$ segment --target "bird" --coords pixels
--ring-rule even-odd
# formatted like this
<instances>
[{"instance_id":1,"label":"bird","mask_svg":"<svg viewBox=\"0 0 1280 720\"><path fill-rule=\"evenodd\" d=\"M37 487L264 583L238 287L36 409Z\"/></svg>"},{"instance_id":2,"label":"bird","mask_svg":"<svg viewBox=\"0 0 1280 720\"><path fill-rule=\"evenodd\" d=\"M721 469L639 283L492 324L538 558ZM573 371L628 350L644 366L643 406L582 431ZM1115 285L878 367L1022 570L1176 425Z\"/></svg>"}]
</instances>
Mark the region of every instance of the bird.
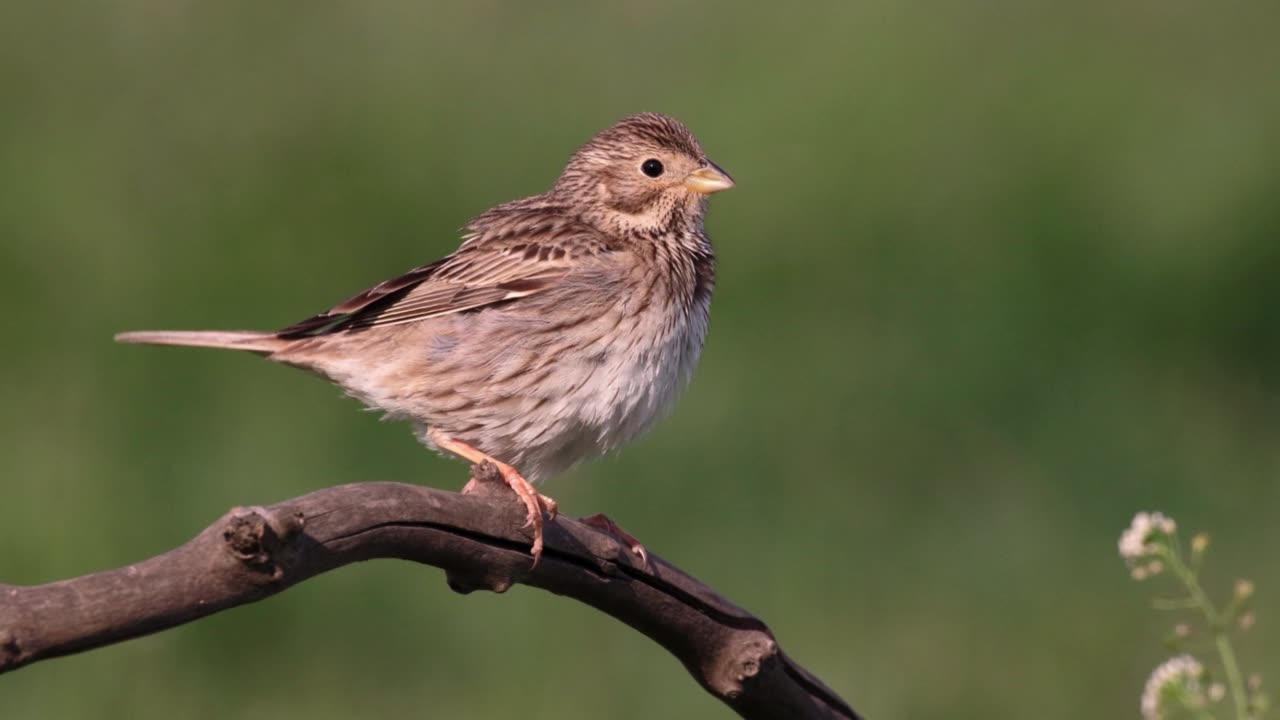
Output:
<instances>
[{"instance_id":1,"label":"bird","mask_svg":"<svg viewBox=\"0 0 1280 720\"><path fill-rule=\"evenodd\" d=\"M276 331L134 331L115 335L116 342L242 350L319 375L389 419L410 420L419 439L431 449L478 465L489 463L525 506L535 569L543 551L543 513L555 518L558 505L532 485L635 441L668 412L695 369L706 337L715 278L715 256L704 226L709 196L735 185L729 174L708 158L692 132L678 120L655 112L622 117L576 150L548 191L492 207L467 222L455 252L371 287L322 312ZM647 566L644 547L604 515L593 516L590 523L623 539Z\"/></svg>"}]
</instances>

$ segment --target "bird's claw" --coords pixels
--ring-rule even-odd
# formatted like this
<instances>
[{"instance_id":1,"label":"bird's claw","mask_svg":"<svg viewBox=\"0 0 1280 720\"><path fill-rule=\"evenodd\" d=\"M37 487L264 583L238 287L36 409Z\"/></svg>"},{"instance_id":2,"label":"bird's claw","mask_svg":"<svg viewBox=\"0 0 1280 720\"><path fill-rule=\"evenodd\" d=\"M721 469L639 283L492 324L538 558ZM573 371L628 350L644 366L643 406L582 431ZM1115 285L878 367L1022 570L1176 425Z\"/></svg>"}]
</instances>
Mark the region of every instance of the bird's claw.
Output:
<instances>
[{"instance_id":1,"label":"bird's claw","mask_svg":"<svg viewBox=\"0 0 1280 720\"><path fill-rule=\"evenodd\" d=\"M471 492L484 493L481 489L483 483L495 480L495 474L517 495L527 510L527 519L522 528L532 528L533 540L531 548L533 559L532 569L537 567L543 548L543 512L548 513L553 520L558 512L555 501L536 492L531 484L512 466L502 462L464 442L452 438L434 429L428 429L427 437L439 449L453 453L473 463L472 478L464 489L464 493Z\"/></svg>"},{"instance_id":2,"label":"bird's claw","mask_svg":"<svg viewBox=\"0 0 1280 720\"><path fill-rule=\"evenodd\" d=\"M627 545L630 552L638 558L643 569L652 570L647 551L637 539L624 530L605 514L601 513L582 518L580 522L609 534L622 541Z\"/></svg>"},{"instance_id":3,"label":"bird's claw","mask_svg":"<svg viewBox=\"0 0 1280 720\"><path fill-rule=\"evenodd\" d=\"M524 504L527 512L527 518L522 528L532 528L533 540L530 552L533 557L533 565L531 569L536 568L540 560L544 546L542 513L547 512L553 520L558 512L555 501L536 492L528 481L523 478L515 468L505 464L497 464L503 479Z\"/></svg>"},{"instance_id":4,"label":"bird's claw","mask_svg":"<svg viewBox=\"0 0 1280 720\"><path fill-rule=\"evenodd\" d=\"M537 494L537 500L541 511L547 513L549 519L554 520L558 515L558 504L553 499L541 494Z\"/></svg>"}]
</instances>

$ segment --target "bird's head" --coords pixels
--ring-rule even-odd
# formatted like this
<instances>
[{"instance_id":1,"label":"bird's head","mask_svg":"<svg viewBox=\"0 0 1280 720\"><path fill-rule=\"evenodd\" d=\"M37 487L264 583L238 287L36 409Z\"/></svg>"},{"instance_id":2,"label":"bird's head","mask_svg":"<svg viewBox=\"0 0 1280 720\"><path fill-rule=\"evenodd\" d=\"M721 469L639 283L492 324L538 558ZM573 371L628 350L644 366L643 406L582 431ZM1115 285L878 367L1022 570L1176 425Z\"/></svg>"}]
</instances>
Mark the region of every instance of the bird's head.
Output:
<instances>
[{"instance_id":1,"label":"bird's head","mask_svg":"<svg viewBox=\"0 0 1280 720\"><path fill-rule=\"evenodd\" d=\"M707 158L695 137L685 126L670 117L653 113L643 113L626 117L598 134L574 154L556 184L554 192L575 204L581 203L585 215L593 222L613 231L643 234L657 234L685 226L700 227L709 194L733 187L734 183L728 174Z\"/></svg>"}]
</instances>

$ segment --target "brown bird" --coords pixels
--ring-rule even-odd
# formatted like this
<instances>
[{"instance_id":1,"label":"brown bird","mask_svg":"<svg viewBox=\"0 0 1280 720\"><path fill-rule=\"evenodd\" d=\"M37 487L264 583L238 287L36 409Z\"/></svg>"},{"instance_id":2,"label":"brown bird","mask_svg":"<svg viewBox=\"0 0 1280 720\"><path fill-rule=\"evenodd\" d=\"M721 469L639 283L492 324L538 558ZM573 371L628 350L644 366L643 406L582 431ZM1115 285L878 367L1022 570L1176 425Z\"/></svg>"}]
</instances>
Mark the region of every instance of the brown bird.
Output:
<instances>
[{"instance_id":1,"label":"brown bird","mask_svg":"<svg viewBox=\"0 0 1280 720\"><path fill-rule=\"evenodd\" d=\"M453 254L381 283L324 312L276 332L148 331L117 334L118 342L242 349L324 376L372 408L414 423L419 438L432 448L478 463L490 461L527 508L535 566L543 550L542 513L556 514L555 503L530 485L622 446L645 432L668 410L697 363L705 337L714 278L713 251L703 227L708 195L734 186L729 175L709 160L690 130L670 117L647 113L627 117L595 136L575 153L549 192L500 205L468 222L461 245ZM602 515L593 522L623 538L645 560L643 547Z\"/></svg>"}]
</instances>

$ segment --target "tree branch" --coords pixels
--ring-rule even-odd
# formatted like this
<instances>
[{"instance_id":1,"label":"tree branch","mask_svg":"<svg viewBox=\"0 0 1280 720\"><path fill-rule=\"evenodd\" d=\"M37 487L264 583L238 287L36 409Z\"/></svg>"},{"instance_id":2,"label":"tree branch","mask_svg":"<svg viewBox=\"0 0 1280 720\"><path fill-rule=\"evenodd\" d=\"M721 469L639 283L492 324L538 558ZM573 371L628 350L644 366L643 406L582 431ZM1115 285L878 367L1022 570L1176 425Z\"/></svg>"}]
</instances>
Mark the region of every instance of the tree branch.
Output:
<instances>
[{"instance_id":1,"label":"tree branch","mask_svg":"<svg viewBox=\"0 0 1280 720\"><path fill-rule=\"evenodd\" d=\"M116 643L183 624L225 609L263 599L318 574L354 562L376 558L400 558L443 568L450 587L461 594L483 589L501 593L517 582L574 598L608 614L653 639L683 663L697 683L744 718L858 718L855 712L830 689L784 654L766 624L688 575L650 553L650 568L644 568L618 539L563 516L546 524L544 556L537 569L532 569L523 507L484 471L461 494L401 483L366 483L332 487L267 507L235 508L180 548L127 567L36 586L0 585L0 674L42 660Z\"/></svg>"}]
</instances>

